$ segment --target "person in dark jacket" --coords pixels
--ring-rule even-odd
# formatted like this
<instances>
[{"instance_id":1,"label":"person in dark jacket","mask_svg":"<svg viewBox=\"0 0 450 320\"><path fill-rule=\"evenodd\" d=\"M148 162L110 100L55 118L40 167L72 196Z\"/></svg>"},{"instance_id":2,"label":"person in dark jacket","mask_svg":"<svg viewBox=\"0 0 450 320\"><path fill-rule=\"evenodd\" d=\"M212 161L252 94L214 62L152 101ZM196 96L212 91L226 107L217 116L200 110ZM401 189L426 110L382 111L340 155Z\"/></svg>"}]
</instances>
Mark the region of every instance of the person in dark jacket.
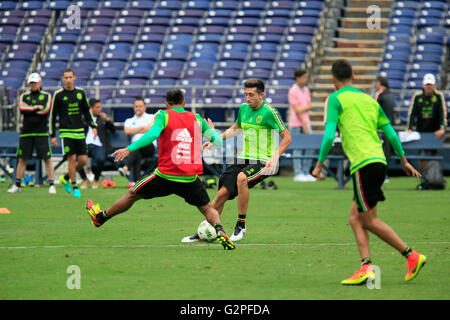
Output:
<instances>
[{"instance_id":1,"label":"person in dark jacket","mask_svg":"<svg viewBox=\"0 0 450 320\"><path fill-rule=\"evenodd\" d=\"M432 132L438 140L444 136L447 125L447 110L445 98L443 93L436 89L436 77L430 73L426 73L423 79L423 91L418 91L412 96L408 116L407 128L408 132L414 131L423 132ZM423 172L428 162L424 160L419 160L419 169ZM437 150L429 150L424 152L427 155L437 155Z\"/></svg>"},{"instance_id":2,"label":"person in dark jacket","mask_svg":"<svg viewBox=\"0 0 450 320\"><path fill-rule=\"evenodd\" d=\"M96 133L96 125L91 113L86 93L84 89L75 86L76 77L74 71L68 68L63 71L62 75L63 87L54 93L52 103L50 121L50 132L52 145L55 147L59 144L56 137L56 124L58 118L59 128L59 136L61 139L63 151L68 163L68 173L59 177L60 182L63 184L65 191L69 194L73 193L73 197L77 198L81 198L81 193L76 182L76 172L86 164L88 157L88 152L85 140L85 121Z\"/></svg>"},{"instance_id":3,"label":"person in dark jacket","mask_svg":"<svg viewBox=\"0 0 450 320\"><path fill-rule=\"evenodd\" d=\"M18 163L16 173L16 182L7 192L12 193L21 192L21 186L26 168L27 160L32 158L33 150L36 150L37 158L44 161L50 185L49 190L49 194L55 194L56 190L54 186L54 170L51 158L52 155L49 140L48 116L51 109L52 98L51 94L41 89L42 83L42 79L38 73L32 73L28 78L28 85L30 90L25 92L20 96L19 103L19 109L20 113L23 117L23 123L20 135L19 144L17 150Z\"/></svg>"},{"instance_id":4,"label":"person in dark jacket","mask_svg":"<svg viewBox=\"0 0 450 320\"><path fill-rule=\"evenodd\" d=\"M389 83L387 78L383 76L378 76L375 86L377 91L375 100L377 101L392 125L394 125L395 119L394 111L395 109L395 96L389 89ZM383 141L383 150L387 159L394 154L391 146L385 134L382 134L381 137ZM386 176L386 181L388 181L388 176Z\"/></svg>"},{"instance_id":5,"label":"person in dark jacket","mask_svg":"<svg viewBox=\"0 0 450 320\"><path fill-rule=\"evenodd\" d=\"M111 143L109 137L109 133L115 132L116 128L113 122L106 113L102 112L102 108L100 100L96 99L89 99L90 111L93 116L97 126L97 135L89 126L86 136L86 142L88 149L88 153L91 159L91 168L94 175L94 179L92 183L92 188L96 190L99 186L98 182L102 172L107 155L111 153ZM82 190L88 187L90 183L83 169L78 171L84 180L81 186Z\"/></svg>"},{"instance_id":6,"label":"person in dark jacket","mask_svg":"<svg viewBox=\"0 0 450 320\"><path fill-rule=\"evenodd\" d=\"M380 105L385 114L389 120L391 124L394 124L395 119L394 115L395 103L395 97L393 93L389 89L389 83L387 77L381 76L377 78L375 86L377 91L376 100Z\"/></svg>"}]
</instances>

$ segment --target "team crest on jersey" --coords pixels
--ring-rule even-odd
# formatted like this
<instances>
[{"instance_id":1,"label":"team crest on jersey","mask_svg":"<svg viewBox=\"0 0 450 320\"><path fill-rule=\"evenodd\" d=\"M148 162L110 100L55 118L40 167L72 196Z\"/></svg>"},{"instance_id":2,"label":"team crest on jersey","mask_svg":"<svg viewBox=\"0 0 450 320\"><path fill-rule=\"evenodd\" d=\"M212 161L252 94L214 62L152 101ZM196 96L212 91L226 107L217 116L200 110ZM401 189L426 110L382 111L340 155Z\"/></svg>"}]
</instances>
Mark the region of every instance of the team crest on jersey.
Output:
<instances>
[{"instance_id":1,"label":"team crest on jersey","mask_svg":"<svg viewBox=\"0 0 450 320\"><path fill-rule=\"evenodd\" d=\"M41 100L45 99L44 98L44 95L42 94L40 95L39 95L38 99Z\"/></svg>"},{"instance_id":2,"label":"team crest on jersey","mask_svg":"<svg viewBox=\"0 0 450 320\"><path fill-rule=\"evenodd\" d=\"M256 119L256 123L258 123L258 124L262 122L262 116L260 115L258 115Z\"/></svg>"},{"instance_id":3,"label":"team crest on jersey","mask_svg":"<svg viewBox=\"0 0 450 320\"><path fill-rule=\"evenodd\" d=\"M82 100L82 94L81 93L77 93L77 96L78 100Z\"/></svg>"}]
</instances>

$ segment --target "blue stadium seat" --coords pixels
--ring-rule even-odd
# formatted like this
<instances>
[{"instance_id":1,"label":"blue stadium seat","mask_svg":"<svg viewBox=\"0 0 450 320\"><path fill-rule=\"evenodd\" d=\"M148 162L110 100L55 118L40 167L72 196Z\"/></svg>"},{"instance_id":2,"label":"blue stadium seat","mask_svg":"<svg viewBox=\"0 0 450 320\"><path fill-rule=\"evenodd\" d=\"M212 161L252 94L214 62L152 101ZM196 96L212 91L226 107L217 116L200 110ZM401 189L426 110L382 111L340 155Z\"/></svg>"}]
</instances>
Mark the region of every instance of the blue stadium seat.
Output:
<instances>
[{"instance_id":1,"label":"blue stadium seat","mask_svg":"<svg viewBox=\"0 0 450 320\"><path fill-rule=\"evenodd\" d=\"M42 1L27 1L21 3L19 8L23 10L28 10L43 9L44 7L44 2Z\"/></svg>"},{"instance_id":2,"label":"blue stadium seat","mask_svg":"<svg viewBox=\"0 0 450 320\"><path fill-rule=\"evenodd\" d=\"M417 22L417 28L419 29L428 27L433 26L440 26L442 22L441 19L442 18L430 17L421 17L423 18L419 18Z\"/></svg>"},{"instance_id":3,"label":"blue stadium seat","mask_svg":"<svg viewBox=\"0 0 450 320\"><path fill-rule=\"evenodd\" d=\"M97 0L84 0L82 1L77 1L77 6L78 6L83 9L89 10L93 9L97 9L99 6L99 1Z\"/></svg>"},{"instance_id":4,"label":"blue stadium seat","mask_svg":"<svg viewBox=\"0 0 450 320\"><path fill-rule=\"evenodd\" d=\"M439 10L443 12L446 8L446 1L425 1L423 5L423 8L426 9L430 9Z\"/></svg>"},{"instance_id":5,"label":"blue stadium seat","mask_svg":"<svg viewBox=\"0 0 450 320\"><path fill-rule=\"evenodd\" d=\"M134 0L130 2L130 7L134 9L145 10L151 10L153 9L155 5L155 1L141 0Z\"/></svg>"},{"instance_id":6,"label":"blue stadium seat","mask_svg":"<svg viewBox=\"0 0 450 320\"><path fill-rule=\"evenodd\" d=\"M11 10L16 9L17 3L17 1L1 1L0 4L0 9L1 11L6 10Z\"/></svg>"},{"instance_id":7,"label":"blue stadium seat","mask_svg":"<svg viewBox=\"0 0 450 320\"><path fill-rule=\"evenodd\" d=\"M106 0L100 5L104 8L120 10L121 9L125 9L127 5L128 1L126 0Z\"/></svg>"},{"instance_id":8,"label":"blue stadium seat","mask_svg":"<svg viewBox=\"0 0 450 320\"><path fill-rule=\"evenodd\" d=\"M437 32L425 32L427 33L422 33L417 35L417 44L428 43L440 44L443 45L445 41L445 37L443 33Z\"/></svg>"},{"instance_id":9,"label":"blue stadium seat","mask_svg":"<svg viewBox=\"0 0 450 320\"><path fill-rule=\"evenodd\" d=\"M54 0L56 1L51 1L48 3L46 8L54 10L65 10L70 6L72 1L64 0Z\"/></svg>"}]
</instances>

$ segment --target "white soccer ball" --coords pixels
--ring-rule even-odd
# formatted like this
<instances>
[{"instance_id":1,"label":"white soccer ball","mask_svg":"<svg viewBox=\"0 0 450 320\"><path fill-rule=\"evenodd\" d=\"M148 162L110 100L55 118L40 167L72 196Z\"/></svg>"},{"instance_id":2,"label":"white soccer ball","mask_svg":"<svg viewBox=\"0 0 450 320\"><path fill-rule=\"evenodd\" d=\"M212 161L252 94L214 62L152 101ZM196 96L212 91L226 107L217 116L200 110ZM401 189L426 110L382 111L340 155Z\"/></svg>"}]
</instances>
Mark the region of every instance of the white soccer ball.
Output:
<instances>
[{"instance_id":1,"label":"white soccer ball","mask_svg":"<svg viewBox=\"0 0 450 320\"><path fill-rule=\"evenodd\" d=\"M197 232L201 240L202 239L204 241L213 241L217 238L217 234L215 228L206 220L205 220L201 222L198 227Z\"/></svg>"}]
</instances>

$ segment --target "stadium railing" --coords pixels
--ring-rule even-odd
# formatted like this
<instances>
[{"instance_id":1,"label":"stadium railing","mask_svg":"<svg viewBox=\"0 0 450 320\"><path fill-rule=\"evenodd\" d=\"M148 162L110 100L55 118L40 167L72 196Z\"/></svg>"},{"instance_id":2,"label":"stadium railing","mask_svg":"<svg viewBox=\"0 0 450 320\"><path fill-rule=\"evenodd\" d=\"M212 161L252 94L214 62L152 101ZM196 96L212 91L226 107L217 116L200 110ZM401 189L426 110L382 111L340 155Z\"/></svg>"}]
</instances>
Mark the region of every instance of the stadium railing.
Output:
<instances>
[{"instance_id":1,"label":"stadium railing","mask_svg":"<svg viewBox=\"0 0 450 320\"><path fill-rule=\"evenodd\" d=\"M230 85L223 85L219 86L209 85L195 85L188 86L176 85L185 91L187 105L192 111L197 112L204 116L205 110L220 109L233 111L238 108L241 103L245 102L243 91L240 97L238 93L242 91L242 86ZM123 89L132 90L142 90L142 98L151 98L150 90L155 90L159 91L172 89L174 86L170 85L148 86L128 86L84 86L83 88L88 92L95 93L87 97L101 99L103 108L107 110L111 113L116 109L124 109L128 108L132 109L132 103L111 103L106 100L114 100L115 96L105 100L100 93L104 90L109 90L118 91ZM17 107L17 103L12 104L2 105L3 122L0 131L4 128L8 130L18 130L20 125ZM202 98L198 99L198 92L205 92L212 89L228 89L236 92L231 96L225 97L228 99L227 103L206 103ZM289 107L286 93L286 101L283 103L272 102L269 91L279 92L281 90L289 90L290 86L283 86L267 85L266 92L266 97L269 103L273 103L279 110L284 121L287 121L286 114ZM212 117L213 121L218 128L222 128L227 127L233 123L235 115L234 112L230 112L224 116L226 121L218 121ZM407 111L402 105L402 101L397 101L397 106L395 109L396 119L401 119L401 113ZM418 90L401 91L391 90L403 97L407 94L412 94ZM151 109L165 108L161 103L156 105L150 102L146 106ZM45 79L43 79L44 89L52 93L61 87L45 87ZM394 124L397 130L405 129L405 122L398 122ZM327 91L328 89L310 86L310 91ZM23 88L17 89L17 97L28 88ZM441 90L447 98L450 96L450 90ZM124 121L115 121L116 125L122 125ZM450 109L450 101L447 101L447 108ZM5 115L13 114L14 119ZM366 90L369 95L371 90ZM136 96L130 96L131 99Z\"/></svg>"}]
</instances>

